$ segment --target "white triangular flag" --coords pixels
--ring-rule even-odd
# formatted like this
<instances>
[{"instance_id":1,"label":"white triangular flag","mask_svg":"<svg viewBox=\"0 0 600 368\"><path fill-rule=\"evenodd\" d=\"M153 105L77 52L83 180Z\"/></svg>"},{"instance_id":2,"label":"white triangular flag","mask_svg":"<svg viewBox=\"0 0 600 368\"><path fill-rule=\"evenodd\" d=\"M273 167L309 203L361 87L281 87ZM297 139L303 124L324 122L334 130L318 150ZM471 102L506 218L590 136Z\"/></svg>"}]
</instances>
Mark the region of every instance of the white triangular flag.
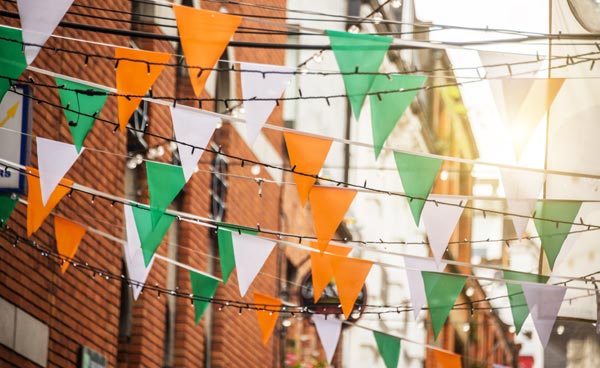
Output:
<instances>
[{"instance_id":1,"label":"white triangular flag","mask_svg":"<svg viewBox=\"0 0 600 368\"><path fill-rule=\"evenodd\" d=\"M316 314L312 316L312 320L315 325L318 334L322 345L325 351L328 362L330 365L336 349L339 339L341 333L342 321L334 317L327 319L322 315Z\"/></svg>"},{"instance_id":2,"label":"white triangular flag","mask_svg":"<svg viewBox=\"0 0 600 368\"><path fill-rule=\"evenodd\" d=\"M153 256L148 266L146 267L140 240L133 212L130 206L124 205L124 214L126 226L127 242L124 246L125 259L128 272L129 279L143 283L145 282L155 259ZM133 283L131 284L134 300L137 300L138 297L143 288Z\"/></svg>"},{"instance_id":3,"label":"white triangular flag","mask_svg":"<svg viewBox=\"0 0 600 368\"><path fill-rule=\"evenodd\" d=\"M45 205L56 187L60 181L71 167L85 148L83 148L79 153L74 145L38 137L36 138L37 148L37 152L40 181L42 200L43 204Z\"/></svg>"},{"instance_id":4,"label":"white triangular flag","mask_svg":"<svg viewBox=\"0 0 600 368\"><path fill-rule=\"evenodd\" d=\"M247 135L249 145L252 146L258 135L261 129L277 104L275 99L279 99L292 78L295 68L273 65L246 63L240 63L242 92L246 119ZM248 99L260 99L255 101ZM261 99L272 99L270 100L259 100Z\"/></svg>"},{"instance_id":5,"label":"white triangular flag","mask_svg":"<svg viewBox=\"0 0 600 368\"><path fill-rule=\"evenodd\" d=\"M191 178L203 153L205 148L210 140L221 119L218 117L189 108L181 107L171 107L171 115L173 123L174 134L178 142L178 151L186 182ZM194 149L191 147L201 147Z\"/></svg>"},{"instance_id":6,"label":"white triangular flag","mask_svg":"<svg viewBox=\"0 0 600 368\"><path fill-rule=\"evenodd\" d=\"M439 264L447 247L450 238L459 220L464 208L458 204L462 202L460 199L430 195L423 209L421 219L426 229L430 247L437 265ZM445 205L437 202L452 204L454 205Z\"/></svg>"},{"instance_id":7,"label":"white triangular flag","mask_svg":"<svg viewBox=\"0 0 600 368\"><path fill-rule=\"evenodd\" d=\"M421 271L436 272L442 272L446 265L446 262L441 262L438 266L433 259L427 258L420 258L405 256L404 258L406 269L410 294L414 317L416 320L426 301L426 296L424 284Z\"/></svg>"},{"instance_id":8,"label":"white triangular flag","mask_svg":"<svg viewBox=\"0 0 600 368\"><path fill-rule=\"evenodd\" d=\"M27 44L44 45L47 40L53 32L73 2L73 0L54 0L50 1L28 0L17 0L18 8L21 22L23 43ZM25 45L24 50L27 64L30 65L34 60L41 49L39 46Z\"/></svg>"},{"instance_id":9,"label":"white triangular flag","mask_svg":"<svg viewBox=\"0 0 600 368\"><path fill-rule=\"evenodd\" d=\"M520 240L525 230L529 219L534 209L546 176L542 173L508 169L500 169L500 174L507 202L509 213L523 216L525 217L515 216L511 216L516 233Z\"/></svg>"},{"instance_id":10,"label":"white triangular flag","mask_svg":"<svg viewBox=\"0 0 600 368\"><path fill-rule=\"evenodd\" d=\"M275 246L275 242L252 235L232 233L232 238L234 251L234 255L239 287L241 296L244 297L249 287L267 259Z\"/></svg>"},{"instance_id":11,"label":"white triangular flag","mask_svg":"<svg viewBox=\"0 0 600 368\"><path fill-rule=\"evenodd\" d=\"M557 316L564 298L567 289L563 286L523 283L522 288L532 319L537 332L543 346L546 347L550 337Z\"/></svg>"}]
</instances>

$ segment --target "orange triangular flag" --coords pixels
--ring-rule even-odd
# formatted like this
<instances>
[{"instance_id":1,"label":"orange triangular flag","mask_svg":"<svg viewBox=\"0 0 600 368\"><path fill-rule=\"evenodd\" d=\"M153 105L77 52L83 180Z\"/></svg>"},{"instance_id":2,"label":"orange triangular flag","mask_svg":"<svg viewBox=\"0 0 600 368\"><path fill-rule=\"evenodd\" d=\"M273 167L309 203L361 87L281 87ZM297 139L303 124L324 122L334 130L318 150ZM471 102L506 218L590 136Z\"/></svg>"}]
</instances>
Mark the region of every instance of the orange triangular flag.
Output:
<instances>
[{"instance_id":1,"label":"orange triangular flag","mask_svg":"<svg viewBox=\"0 0 600 368\"><path fill-rule=\"evenodd\" d=\"M332 140L319 138L288 132L284 132L284 137L286 144L291 166L299 173L294 173L294 178L302 206L305 206L308 199L309 193L316 180L313 176L302 175L304 174L317 175L321 169L332 144Z\"/></svg>"},{"instance_id":2,"label":"orange triangular flag","mask_svg":"<svg viewBox=\"0 0 600 368\"><path fill-rule=\"evenodd\" d=\"M172 5L176 20L181 43L185 57L192 86L197 97L199 97L203 90L210 71L205 69L214 67L224 51L242 19L241 17L205 10L182 6Z\"/></svg>"},{"instance_id":3,"label":"orange triangular flag","mask_svg":"<svg viewBox=\"0 0 600 368\"><path fill-rule=\"evenodd\" d=\"M282 304L282 300L267 295L255 292L254 294L254 302L257 308L257 316L262 335L262 341L264 345L266 345L272 333L278 318L279 313L278 311ZM265 308L265 310L261 309Z\"/></svg>"},{"instance_id":4,"label":"orange triangular flag","mask_svg":"<svg viewBox=\"0 0 600 368\"><path fill-rule=\"evenodd\" d=\"M26 167L28 184L28 196L27 219L27 236L30 237L33 233L39 229L45 219L60 201L71 189L73 182L67 179L61 179L59 183L50 196L45 207L42 202L39 174L38 170L30 167Z\"/></svg>"},{"instance_id":5,"label":"orange triangular flag","mask_svg":"<svg viewBox=\"0 0 600 368\"><path fill-rule=\"evenodd\" d=\"M59 216L54 217L55 236L58 253L62 256L69 259L73 258L84 235L87 229L84 227ZM62 273L64 273L70 264L69 262L64 262L61 268Z\"/></svg>"},{"instance_id":6,"label":"orange triangular flag","mask_svg":"<svg viewBox=\"0 0 600 368\"><path fill-rule=\"evenodd\" d=\"M331 255L330 257L331 265L343 313L347 320L354 308L354 304L363 286L373 264L373 262L365 260L353 258L349 258Z\"/></svg>"},{"instance_id":7,"label":"orange triangular flag","mask_svg":"<svg viewBox=\"0 0 600 368\"><path fill-rule=\"evenodd\" d=\"M118 94L123 95L142 96L146 94L158 77L164 68L164 64L168 62L171 56L170 54L136 49L124 48L115 48L115 57L118 61L118 65L116 69L116 85ZM142 99L141 97L132 97L118 96L119 127L121 131L125 131L128 122L131 116L136 110Z\"/></svg>"},{"instance_id":8,"label":"orange triangular flag","mask_svg":"<svg viewBox=\"0 0 600 368\"><path fill-rule=\"evenodd\" d=\"M313 284L314 300L316 304L323 292L333 277L333 271L331 267L330 255L322 252L310 252L312 282ZM348 255L352 249L350 248L324 244L326 251L335 255L344 257ZM318 242L311 242L310 246L315 249L319 249L324 248Z\"/></svg>"},{"instance_id":9,"label":"orange triangular flag","mask_svg":"<svg viewBox=\"0 0 600 368\"><path fill-rule=\"evenodd\" d=\"M320 244L327 244L331 239L335 233L344 216L356 195L356 191L351 189L331 187L315 186L311 190L309 195L314 224L317 237Z\"/></svg>"},{"instance_id":10,"label":"orange triangular flag","mask_svg":"<svg viewBox=\"0 0 600 368\"><path fill-rule=\"evenodd\" d=\"M437 361L437 368L462 368L462 361L460 355L449 352L436 349L433 349L432 351L436 361Z\"/></svg>"}]
</instances>

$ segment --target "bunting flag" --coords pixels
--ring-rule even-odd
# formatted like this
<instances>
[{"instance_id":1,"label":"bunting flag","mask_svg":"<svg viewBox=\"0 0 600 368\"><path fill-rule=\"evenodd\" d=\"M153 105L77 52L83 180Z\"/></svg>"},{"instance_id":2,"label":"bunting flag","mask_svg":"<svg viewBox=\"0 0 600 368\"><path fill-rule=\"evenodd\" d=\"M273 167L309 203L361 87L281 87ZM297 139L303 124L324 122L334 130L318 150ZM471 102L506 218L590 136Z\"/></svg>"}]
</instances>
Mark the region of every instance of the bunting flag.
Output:
<instances>
[{"instance_id":1,"label":"bunting flag","mask_svg":"<svg viewBox=\"0 0 600 368\"><path fill-rule=\"evenodd\" d=\"M362 289L372 266L373 262L365 260L353 258L349 258L332 255L330 257L331 265L343 313L347 320L354 309L354 304Z\"/></svg>"},{"instance_id":2,"label":"bunting flag","mask_svg":"<svg viewBox=\"0 0 600 368\"><path fill-rule=\"evenodd\" d=\"M157 224L153 224L152 220L151 211L149 208L132 204L132 209L137 230L143 254L145 266L148 267L155 253L162 241L175 218L174 216L166 214L162 216Z\"/></svg>"},{"instance_id":3,"label":"bunting flag","mask_svg":"<svg viewBox=\"0 0 600 368\"><path fill-rule=\"evenodd\" d=\"M448 243L461 216L464 208L459 204L463 201L459 199L437 196L430 196L431 201L426 202L422 215L422 219L425 226L428 237L430 247L435 260L439 264L447 247ZM439 204L438 201L452 205Z\"/></svg>"},{"instance_id":4,"label":"bunting flag","mask_svg":"<svg viewBox=\"0 0 600 368\"><path fill-rule=\"evenodd\" d=\"M219 250L219 256L222 276L224 285L226 284L232 271L235 267L235 258L234 253L232 232L235 229L224 229L220 226L217 231L217 235ZM240 232L250 235L256 236L258 233L257 231L253 231L242 229L241 228Z\"/></svg>"},{"instance_id":5,"label":"bunting flag","mask_svg":"<svg viewBox=\"0 0 600 368\"><path fill-rule=\"evenodd\" d=\"M173 124L173 128L177 143L179 155L184 174L185 181L187 182L195 172L199 161L204 152L204 149L208 144L221 119L220 118L198 110L182 107L170 107Z\"/></svg>"},{"instance_id":6,"label":"bunting flag","mask_svg":"<svg viewBox=\"0 0 600 368\"><path fill-rule=\"evenodd\" d=\"M284 137L291 166L294 170L303 174L294 173L294 178L302 206L305 206L309 196L309 193L316 180L314 176L318 175L323 165L332 144L332 140L320 138L289 132L284 132Z\"/></svg>"},{"instance_id":7,"label":"bunting flag","mask_svg":"<svg viewBox=\"0 0 600 368\"><path fill-rule=\"evenodd\" d=\"M446 351L436 349L432 349L433 354L435 359L437 363L438 368L462 368L462 363L461 356L457 354Z\"/></svg>"},{"instance_id":8,"label":"bunting flag","mask_svg":"<svg viewBox=\"0 0 600 368\"><path fill-rule=\"evenodd\" d=\"M535 327L541 342L544 348L547 346L554 324L566 292L567 288L563 286L547 285L523 284L522 287L532 318Z\"/></svg>"},{"instance_id":9,"label":"bunting flag","mask_svg":"<svg viewBox=\"0 0 600 368\"><path fill-rule=\"evenodd\" d=\"M316 186L311 189L309 197L311 204L311 210L317 238L322 252L332 238L356 195L356 191L351 189L332 187Z\"/></svg>"},{"instance_id":10,"label":"bunting flag","mask_svg":"<svg viewBox=\"0 0 600 368\"><path fill-rule=\"evenodd\" d=\"M442 328L446 320L465 284L467 279L466 276L452 274L438 273L423 271L422 273L432 326L434 333L434 340L437 340L438 335Z\"/></svg>"},{"instance_id":11,"label":"bunting flag","mask_svg":"<svg viewBox=\"0 0 600 368\"><path fill-rule=\"evenodd\" d=\"M171 56L170 54L127 48L121 48L115 48L115 58L119 61L116 70L116 88L119 95L117 99L118 105L119 126L121 131L125 131L130 118L137 108L142 100L142 97L131 97L133 96L144 96L152 86L161 73L164 68L164 64L168 62Z\"/></svg>"},{"instance_id":12,"label":"bunting flag","mask_svg":"<svg viewBox=\"0 0 600 368\"><path fill-rule=\"evenodd\" d=\"M331 265L330 254L319 252L310 252L311 268L311 274L313 287L314 299L315 303L317 303L323 293L323 292L333 277L333 271ZM327 245L325 250L329 253L339 256L344 257L350 253L352 249L350 248L331 245ZM311 248L318 249L322 249L317 242L311 242L310 244Z\"/></svg>"},{"instance_id":13,"label":"bunting flag","mask_svg":"<svg viewBox=\"0 0 600 368\"><path fill-rule=\"evenodd\" d=\"M235 264L237 273L240 295L244 297L249 287L275 247L275 242L252 235L231 233L232 234Z\"/></svg>"},{"instance_id":14,"label":"bunting flag","mask_svg":"<svg viewBox=\"0 0 600 368\"><path fill-rule=\"evenodd\" d=\"M561 250L563 244L571 229L571 224L575 219L581 206L581 202L573 201L539 201L536 206L536 214L534 222L544 250L551 269L553 269L555 261ZM552 221L540 220L547 219Z\"/></svg>"},{"instance_id":15,"label":"bunting flag","mask_svg":"<svg viewBox=\"0 0 600 368\"><path fill-rule=\"evenodd\" d=\"M200 97L210 72L209 68L213 68L223 53L242 19L240 17L217 12L176 5L172 6L174 12L182 46L186 61L192 86L196 97Z\"/></svg>"},{"instance_id":16,"label":"bunting flag","mask_svg":"<svg viewBox=\"0 0 600 368\"><path fill-rule=\"evenodd\" d=\"M327 30L327 34L339 68L340 72L347 73L342 75L345 86L355 119L358 120L366 96L371 89L376 73L381 65L393 38L380 36Z\"/></svg>"},{"instance_id":17,"label":"bunting flag","mask_svg":"<svg viewBox=\"0 0 600 368\"><path fill-rule=\"evenodd\" d=\"M408 203L416 225L419 226L422 211L426 202L425 200L429 195L437 177L443 161L441 159L409 154L398 152L394 152L394 158L404 191L407 196Z\"/></svg>"},{"instance_id":18,"label":"bunting flag","mask_svg":"<svg viewBox=\"0 0 600 368\"><path fill-rule=\"evenodd\" d=\"M152 226L156 226L168 207L178 194L186 183L184 172L181 166L173 165L150 161L146 161L146 166L151 213Z\"/></svg>"},{"instance_id":19,"label":"bunting flag","mask_svg":"<svg viewBox=\"0 0 600 368\"><path fill-rule=\"evenodd\" d=\"M82 151L78 152L75 146L69 144L39 137L36 137L38 164L39 168L39 177L41 189L42 204L46 205L51 195L58 184L77 159Z\"/></svg>"},{"instance_id":20,"label":"bunting flag","mask_svg":"<svg viewBox=\"0 0 600 368\"><path fill-rule=\"evenodd\" d=\"M277 104L276 99L279 99L289 84L296 68L282 66L245 63L240 63L242 95L244 99L245 116L247 131L247 135L249 146L253 145L263 126Z\"/></svg>"},{"instance_id":21,"label":"bunting flag","mask_svg":"<svg viewBox=\"0 0 600 368\"><path fill-rule=\"evenodd\" d=\"M151 269L155 258L151 257L150 262L146 265L139 235L133 211L134 206L124 206L124 214L126 229L127 241L124 245L124 256L129 278L140 283L145 283L146 280ZM143 287L133 282L131 285L134 300L137 300L143 288Z\"/></svg>"},{"instance_id":22,"label":"bunting flag","mask_svg":"<svg viewBox=\"0 0 600 368\"><path fill-rule=\"evenodd\" d=\"M18 201L17 195L13 193L0 193L0 228L4 226L7 222L11 215Z\"/></svg>"},{"instance_id":23,"label":"bunting flag","mask_svg":"<svg viewBox=\"0 0 600 368\"><path fill-rule=\"evenodd\" d=\"M27 64L24 53L22 51L22 35L21 30L0 26L0 69L4 78L0 78L0 102L11 86L13 81L19 78L19 77L27 67Z\"/></svg>"},{"instance_id":24,"label":"bunting flag","mask_svg":"<svg viewBox=\"0 0 600 368\"><path fill-rule=\"evenodd\" d=\"M404 261L405 263L409 289L411 297L411 303L414 317L416 320L426 301L425 288L421 271L436 272L442 272L446 266L446 262L441 262L438 266L434 260L427 258L420 258L405 256Z\"/></svg>"},{"instance_id":25,"label":"bunting flag","mask_svg":"<svg viewBox=\"0 0 600 368\"><path fill-rule=\"evenodd\" d=\"M523 216L511 216L516 233L520 240L526 229L527 224L536 204L537 199L539 195L545 180L545 175L542 173L500 168L500 174L506 197L509 212L515 214Z\"/></svg>"},{"instance_id":26,"label":"bunting flag","mask_svg":"<svg viewBox=\"0 0 600 368\"><path fill-rule=\"evenodd\" d=\"M515 328L515 334L519 334L523 324L529 313L523 290L520 284L510 283L506 283L508 295ZM532 282L544 284L548 281L548 276L512 271L504 270L504 279L525 282Z\"/></svg>"},{"instance_id":27,"label":"bunting flag","mask_svg":"<svg viewBox=\"0 0 600 368\"><path fill-rule=\"evenodd\" d=\"M213 297L216 291L219 281L218 279L199 273L190 270L190 278L193 297L193 301L195 312L195 322L197 325L206 309L210 304L209 300Z\"/></svg>"},{"instance_id":28,"label":"bunting flag","mask_svg":"<svg viewBox=\"0 0 600 368\"><path fill-rule=\"evenodd\" d=\"M425 82L427 76L403 75L375 75L370 91L371 93L370 97L371 119L375 157L377 159L381 151L386 140L391 133L401 117ZM391 93L385 93L390 91L395 91ZM397 91L407 90L403 92Z\"/></svg>"},{"instance_id":29,"label":"bunting flag","mask_svg":"<svg viewBox=\"0 0 600 368\"><path fill-rule=\"evenodd\" d=\"M87 230L87 228L59 216L54 216L54 221L55 237L57 249L60 255L69 259L72 259L77 251L80 243ZM61 267L63 275L71 262L64 262Z\"/></svg>"},{"instance_id":30,"label":"bunting flag","mask_svg":"<svg viewBox=\"0 0 600 368\"><path fill-rule=\"evenodd\" d=\"M73 0L55 0L51 1L23 0L17 0L18 7L24 43L24 51L27 64L32 64L41 49L38 45L43 46L67 11L73 2Z\"/></svg>"},{"instance_id":31,"label":"bunting flag","mask_svg":"<svg viewBox=\"0 0 600 368\"><path fill-rule=\"evenodd\" d=\"M73 182L67 179L61 179L59 185L54 189L45 205L43 204L41 191L40 176L38 170L26 166L28 187L27 223L27 236L31 237L34 232L37 231L47 217L65 195L69 193L73 184Z\"/></svg>"},{"instance_id":32,"label":"bunting flag","mask_svg":"<svg viewBox=\"0 0 600 368\"><path fill-rule=\"evenodd\" d=\"M254 294L254 303L266 308L266 310L261 310L259 307L256 312L260 329L262 334L262 341L264 345L266 345L273 331L278 318L279 312L270 310L278 310L282 305L282 300L263 294L255 292Z\"/></svg>"},{"instance_id":33,"label":"bunting flag","mask_svg":"<svg viewBox=\"0 0 600 368\"><path fill-rule=\"evenodd\" d=\"M400 353L401 344L401 340L399 338L386 334L377 331L373 331L373 333L380 355L383 360L385 364L386 368L396 368L398 365Z\"/></svg>"},{"instance_id":34,"label":"bunting flag","mask_svg":"<svg viewBox=\"0 0 600 368\"><path fill-rule=\"evenodd\" d=\"M103 107L108 96L108 91L63 79L56 77L55 82L58 87L65 87L58 89L63 109L77 152L81 152L83 144L96 119L99 115Z\"/></svg>"},{"instance_id":35,"label":"bunting flag","mask_svg":"<svg viewBox=\"0 0 600 368\"><path fill-rule=\"evenodd\" d=\"M341 332L342 325L342 321L336 318L325 319L325 316L319 314L315 314L311 317L322 345L325 352L328 363L330 364L335 353Z\"/></svg>"}]
</instances>

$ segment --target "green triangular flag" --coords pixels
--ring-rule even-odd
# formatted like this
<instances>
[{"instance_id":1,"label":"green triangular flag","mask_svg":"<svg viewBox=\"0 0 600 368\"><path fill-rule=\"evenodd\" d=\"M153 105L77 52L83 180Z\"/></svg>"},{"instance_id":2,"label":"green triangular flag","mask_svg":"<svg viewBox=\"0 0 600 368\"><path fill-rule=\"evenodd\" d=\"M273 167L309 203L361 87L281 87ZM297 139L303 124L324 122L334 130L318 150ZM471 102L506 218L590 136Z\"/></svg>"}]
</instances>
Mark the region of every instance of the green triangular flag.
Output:
<instances>
[{"instance_id":1,"label":"green triangular flag","mask_svg":"<svg viewBox=\"0 0 600 368\"><path fill-rule=\"evenodd\" d=\"M74 82L64 79L56 78L56 85L60 87L64 85L64 88L59 88L59 94L64 111L73 139L74 144L79 153L84 141L95 120L99 115L103 107L108 96L108 92L102 89L97 88Z\"/></svg>"},{"instance_id":2,"label":"green triangular flag","mask_svg":"<svg viewBox=\"0 0 600 368\"><path fill-rule=\"evenodd\" d=\"M577 215L581 206L581 202L553 201L541 201L536 204L536 213L534 221L543 248L545 252L551 269L554 267L554 263L571 228L571 224ZM538 220L545 219L567 222L568 223L560 223L549 221Z\"/></svg>"},{"instance_id":3,"label":"green triangular flag","mask_svg":"<svg viewBox=\"0 0 600 368\"><path fill-rule=\"evenodd\" d=\"M232 231L237 231L237 229L232 228L228 228L225 226L219 228L217 232L218 240L220 264L223 281L224 284L226 284L231 273L235 267L235 261L232 235ZM250 230L240 229L240 233L248 234L256 236L259 232Z\"/></svg>"},{"instance_id":4,"label":"green triangular flag","mask_svg":"<svg viewBox=\"0 0 600 368\"><path fill-rule=\"evenodd\" d=\"M529 313L528 305L523 292L521 285L512 283L507 283L507 290L516 333L519 334L522 326ZM504 273L504 278L508 280L542 283L546 284L549 278L548 276L505 270Z\"/></svg>"},{"instance_id":5,"label":"green triangular flag","mask_svg":"<svg viewBox=\"0 0 600 368\"><path fill-rule=\"evenodd\" d=\"M387 368L396 368L398 365L399 357L400 353L401 341L399 338L382 333L381 332L373 331L374 336L378 347L379 352Z\"/></svg>"},{"instance_id":6,"label":"green triangular flag","mask_svg":"<svg viewBox=\"0 0 600 368\"><path fill-rule=\"evenodd\" d=\"M355 74L356 70L366 73L374 73L378 72L380 66L393 38L379 36L327 30L331 46L337 62L339 70L343 73L349 73L342 76L351 106L356 120L358 119L367 94L371 87L376 74Z\"/></svg>"},{"instance_id":7,"label":"green triangular flag","mask_svg":"<svg viewBox=\"0 0 600 368\"><path fill-rule=\"evenodd\" d=\"M402 75L393 75L389 77L384 75L376 75L370 89L370 93L393 91L404 89L409 91L403 92L397 92L374 94L370 94L371 122L373 135L374 149L376 158L378 157L385 142L404 112L410 105L415 96L426 80L426 76Z\"/></svg>"},{"instance_id":8,"label":"green triangular flag","mask_svg":"<svg viewBox=\"0 0 600 368\"><path fill-rule=\"evenodd\" d=\"M416 225L419 226L420 218L423 208L425 204L425 200L417 199L415 197L426 199L430 193L443 161L440 159L402 153L398 152L394 152L394 157L396 165L403 187L404 191L407 196L408 203Z\"/></svg>"},{"instance_id":9,"label":"green triangular flag","mask_svg":"<svg viewBox=\"0 0 600 368\"><path fill-rule=\"evenodd\" d=\"M190 270L190 276L192 292L195 297L199 297L209 299L213 297L217 288L219 280L215 278L195 272ZM198 324L203 314L210 303L209 301L199 300L194 298L193 302L195 311L195 323Z\"/></svg>"},{"instance_id":10,"label":"green triangular flag","mask_svg":"<svg viewBox=\"0 0 600 368\"><path fill-rule=\"evenodd\" d=\"M147 207L139 207L132 204L132 209L143 253L145 264L147 266L149 265L152 258L169 228L175 217L170 215L163 215L156 226L152 225L151 212Z\"/></svg>"},{"instance_id":11,"label":"green triangular flag","mask_svg":"<svg viewBox=\"0 0 600 368\"><path fill-rule=\"evenodd\" d=\"M152 222L152 226L156 226L170 204L181 190L186 182L182 166L171 165L147 160L146 165Z\"/></svg>"},{"instance_id":12,"label":"green triangular flag","mask_svg":"<svg viewBox=\"0 0 600 368\"><path fill-rule=\"evenodd\" d=\"M4 78L0 78L0 102L11 86L11 79L17 80L27 66L25 55L23 51L22 34L21 30L0 26L0 75Z\"/></svg>"},{"instance_id":13,"label":"green triangular flag","mask_svg":"<svg viewBox=\"0 0 600 368\"><path fill-rule=\"evenodd\" d=\"M431 320L434 333L434 341L438 336L448 316L465 284L467 277L459 275L438 273L422 271L422 275L424 283L426 296Z\"/></svg>"},{"instance_id":14,"label":"green triangular flag","mask_svg":"<svg viewBox=\"0 0 600 368\"><path fill-rule=\"evenodd\" d=\"M14 193L2 193L0 196L0 227L4 226L10 217L16 205L18 198Z\"/></svg>"}]
</instances>

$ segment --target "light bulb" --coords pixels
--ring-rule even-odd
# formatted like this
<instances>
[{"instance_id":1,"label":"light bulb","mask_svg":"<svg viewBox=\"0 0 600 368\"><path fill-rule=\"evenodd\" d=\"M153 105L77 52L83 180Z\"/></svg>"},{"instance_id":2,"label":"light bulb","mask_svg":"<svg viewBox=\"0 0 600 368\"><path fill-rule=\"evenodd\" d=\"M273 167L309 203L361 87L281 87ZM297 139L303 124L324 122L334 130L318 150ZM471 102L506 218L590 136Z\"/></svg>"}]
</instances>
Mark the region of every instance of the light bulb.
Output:
<instances>
[{"instance_id":1,"label":"light bulb","mask_svg":"<svg viewBox=\"0 0 600 368\"><path fill-rule=\"evenodd\" d=\"M377 13L373 14L372 18L374 22L374 24L380 24L382 19L383 19L383 14L382 16L381 12L375 12Z\"/></svg>"},{"instance_id":2,"label":"light bulb","mask_svg":"<svg viewBox=\"0 0 600 368\"><path fill-rule=\"evenodd\" d=\"M348 32L351 33L356 34L360 32L360 30L359 26L355 25L352 25L348 28Z\"/></svg>"},{"instance_id":3,"label":"light bulb","mask_svg":"<svg viewBox=\"0 0 600 368\"><path fill-rule=\"evenodd\" d=\"M392 7L397 9L398 8L402 5L402 4L401 0L392 0L390 4L391 4Z\"/></svg>"},{"instance_id":4,"label":"light bulb","mask_svg":"<svg viewBox=\"0 0 600 368\"><path fill-rule=\"evenodd\" d=\"M312 58L315 63L321 63L323 59L322 53L320 52L316 54Z\"/></svg>"}]
</instances>

